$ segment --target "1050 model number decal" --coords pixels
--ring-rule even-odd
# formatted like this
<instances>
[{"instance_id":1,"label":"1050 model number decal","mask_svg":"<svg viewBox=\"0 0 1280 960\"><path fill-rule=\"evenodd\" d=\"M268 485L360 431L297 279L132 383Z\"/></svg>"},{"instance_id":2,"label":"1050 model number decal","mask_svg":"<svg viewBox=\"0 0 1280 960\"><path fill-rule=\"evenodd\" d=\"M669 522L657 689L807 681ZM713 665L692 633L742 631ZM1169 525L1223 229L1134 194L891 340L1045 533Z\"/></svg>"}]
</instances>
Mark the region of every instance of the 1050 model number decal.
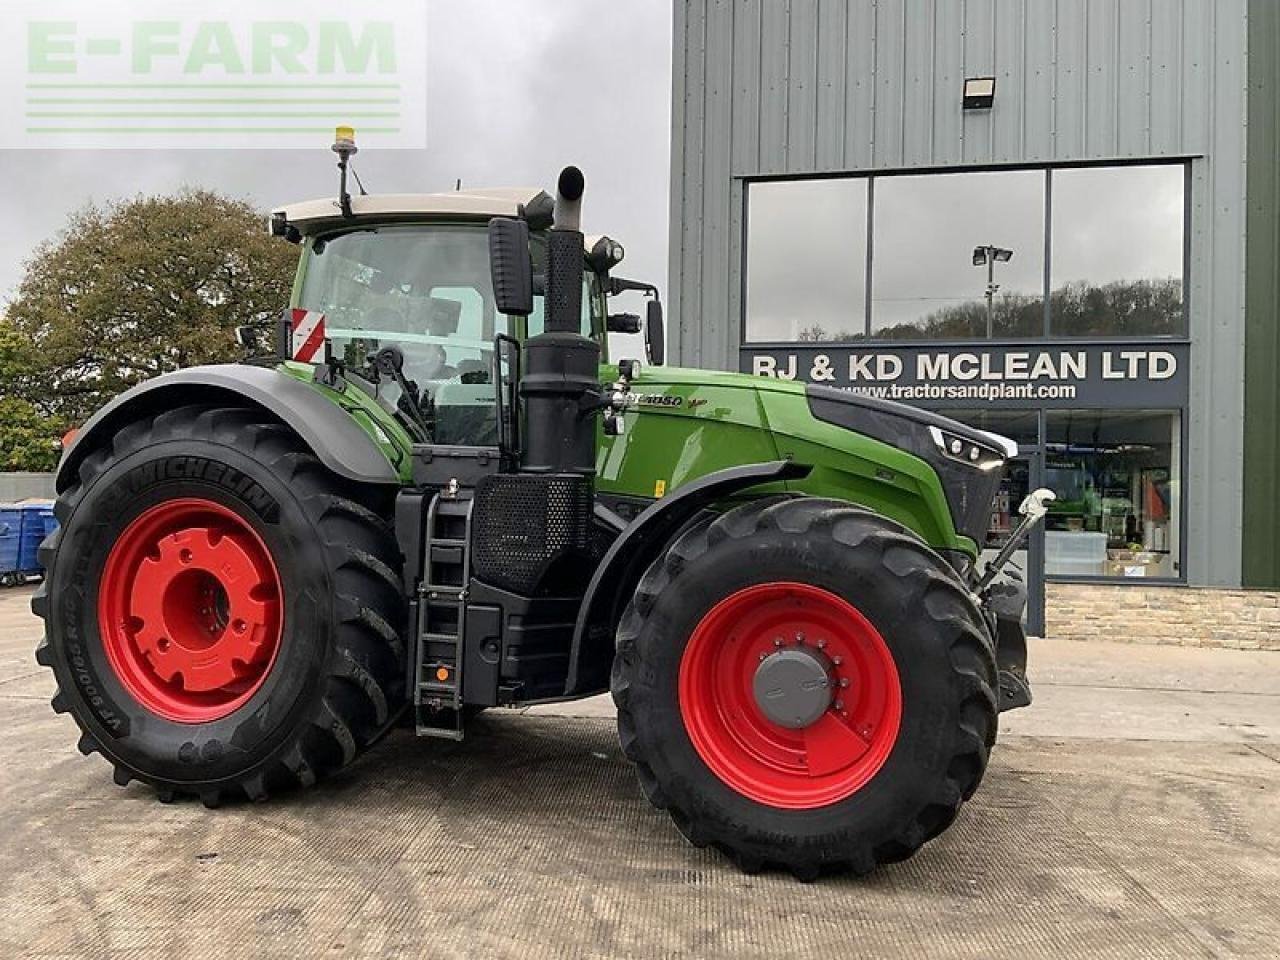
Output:
<instances>
[{"instance_id":1,"label":"1050 model number decal","mask_svg":"<svg viewBox=\"0 0 1280 960\"><path fill-rule=\"evenodd\" d=\"M661 394L635 394L627 393L623 402L624 406L645 406L654 407L677 408L684 406L685 402L684 398L678 396Z\"/></svg>"}]
</instances>

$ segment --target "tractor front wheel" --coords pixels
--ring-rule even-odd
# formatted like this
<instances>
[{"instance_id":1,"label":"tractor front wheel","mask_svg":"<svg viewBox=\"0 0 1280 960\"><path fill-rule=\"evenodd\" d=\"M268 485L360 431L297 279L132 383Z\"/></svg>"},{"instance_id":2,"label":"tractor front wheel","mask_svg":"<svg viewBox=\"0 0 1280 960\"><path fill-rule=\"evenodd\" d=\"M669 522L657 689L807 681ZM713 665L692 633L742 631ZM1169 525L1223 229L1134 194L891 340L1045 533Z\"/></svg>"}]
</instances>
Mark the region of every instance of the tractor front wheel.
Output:
<instances>
[{"instance_id":1,"label":"tractor front wheel","mask_svg":"<svg viewBox=\"0 0 1280 960\"><path fill-rule=\"evenodd\" d=\"M948 565L914 535L883 517L838 501L802 497L762 499L694 524L646 571L619 626L612 684L623 750L635 764L644 792L695 845L718 847L747 871L776 864L807 880L832 869L865 873L878 864L904 859L948 826L982 777L996 732L996 670L991 642L981 613Z\"/></svg>"},{"instance_id":2,"label":"tractor front wheel","mask_svg":"<svg viewBox=\"0 0 1280 960\"><path fill-rule=\"evenodd\" d=\"M154 785L162 799L189 793L213 806L228 798L263 799L274 790L304 785L347 764L393 723L403 702L402 592L397 542L378 512L377 492L353 487L326 470L289 429L248 409L187 406L128 424L83 460L74 483L62 492L55 508L62 526L40 549L49 576L32 599L33 610L46 621L46 636L36 655L56 676L55 711L70 712L81 729L80 750L108 758L121 785L135 779Z\"/></svg>"}]
</instances>

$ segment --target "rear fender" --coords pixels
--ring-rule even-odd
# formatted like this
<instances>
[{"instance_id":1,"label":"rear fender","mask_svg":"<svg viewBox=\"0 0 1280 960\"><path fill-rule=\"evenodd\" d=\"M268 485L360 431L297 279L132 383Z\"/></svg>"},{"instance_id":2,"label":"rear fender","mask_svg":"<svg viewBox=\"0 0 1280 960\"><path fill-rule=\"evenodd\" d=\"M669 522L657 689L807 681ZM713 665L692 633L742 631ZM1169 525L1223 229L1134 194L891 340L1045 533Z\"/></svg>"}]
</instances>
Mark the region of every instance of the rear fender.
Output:
<instances>
[{"instance_id":1,"label":"rear fender","mask_svg":"<svg viewBox=\"0 0 1280 960\"><path fill-rule=\"evenodd\" d=\"M614 630L642 574L684 525L705 508L747 488L782 481L802 479L810 473L810 466L785 460L734 467L710 473L681 487L648 507L633 520L612 543L597 568L587 588L574 630L565 696L575 696L606 689L614 651Z\"/></svg>"},{"instance_id":2,"label":"rear fender","mask_svg":"<svg viewBox=\"0 0 1280 960\"><path fill-rule=\"evenodd\" d=\"M190 403L207 403L257 407L292 428L319 460L335 474L359 483L398 485L401 481L401 469L391 461L396 447L390 440L384 448L339 405L309 384L271 368L234 364L191 367L149 380L120 395L97 412L79 431L59 464L55 484L59 494L74 480L81 461L94 449L110 441L111 437L128 422Z\"/></svg>"}]
</instances>

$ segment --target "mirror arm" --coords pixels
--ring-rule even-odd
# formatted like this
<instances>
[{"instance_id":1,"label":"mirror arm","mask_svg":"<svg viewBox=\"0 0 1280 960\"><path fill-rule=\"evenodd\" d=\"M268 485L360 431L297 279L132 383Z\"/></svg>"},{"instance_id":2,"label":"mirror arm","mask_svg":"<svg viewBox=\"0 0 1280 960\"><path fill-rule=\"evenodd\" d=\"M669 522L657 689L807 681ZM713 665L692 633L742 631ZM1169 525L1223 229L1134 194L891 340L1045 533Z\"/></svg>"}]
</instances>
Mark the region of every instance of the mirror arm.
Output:
<instances>
[{"instance_id":1,"label":"mirror arm","mask_svg":"<svg viewBox=\"0 0 1280 960\"><path fill-rule=\"evenodd\" d=\"M377 351L373 358L372 366L381 375L390 376L400 389L401 393L399 406L412 421L423 431L427 442L431 442L431 430L421 402L421 398L415 384L411 385L403 375L404 354L398 345L390 344Z\"/></svg>"},{"instance_id":2,"label":"mirror arm","mask_svg":"<svg viewBox=\"0 0 1280 960\"><path fill-rule=\"evenodd\" d=\"M641 292L658 299L659 293L657 287L651 284L617 277L610 277L608 293L612 296L629 291Z\"/></svg>"}]
</instances>

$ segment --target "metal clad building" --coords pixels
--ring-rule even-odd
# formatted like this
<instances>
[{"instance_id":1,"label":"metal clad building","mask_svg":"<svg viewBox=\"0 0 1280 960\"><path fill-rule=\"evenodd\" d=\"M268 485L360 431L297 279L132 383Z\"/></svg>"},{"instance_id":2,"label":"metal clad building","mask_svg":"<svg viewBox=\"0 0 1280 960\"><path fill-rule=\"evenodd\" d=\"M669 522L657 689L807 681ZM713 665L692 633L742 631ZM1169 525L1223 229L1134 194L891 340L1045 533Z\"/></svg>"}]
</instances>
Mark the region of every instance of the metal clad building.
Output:
<instances>
[{"instance_id":1,"label":"metal clad building","mask_svg":"<svg viewBox=\"0 0 1280 960\"><path fill-rule=\"evenodd\" d=\"M1079 479L1082 509L1054 541L1072 550L1087 543L1099 568L1083 567L1085 578L1141 574L1192 585L1280 585L1280 507L1276 507L1280 408L1276 387L1280 176L1277 172L1280 4L1255 0L679 0L675 3L671 225L672 348L677 363L752 371L752 341L763 341L780 363L789 344L801 346L803 369L817 340L838 369L859 349L934 364L898 347L921 348L962 304L953 285L903 323L884 319L911 290L874 272L909 250L887 220L911 174L1018 171L1009 186L1028 190L1022 220L1044 219L1044 248L1023 244L1012 261L1026 271L1043 263L1043 289L987 291L987 340L1005 352L1061 346L1156 343L1183 359L1186 397L1172 414L1164 466L1133 459L1126 475L1115 466L1139 445L1099 409L1089 443L1081 443L1084 416L1023 404L1039 425L1029 434L1043 457L1032 473ZM1071 321L1095 334L1065 338L1050 319L1065 292L1133 299L1116 278L1050 274L1076 245L1081 266L1090 258L1085 237L1106 231L1104 213L1078 212L1091 188L1075 172L1117 170L1115 188L1128 167L1180 185L1182 264L1141 281L1177 293L1179 317L1148 338L1140 324L1097 335L1098 322ZM838 242L849 249L848 269L867 273L841 289L851 333L804 329L784 318L748 319L747 289L783 293L784 281L753 281L746 262L753 229L766 239L776 216L750 213L752 185L802 184L807 177L856 214ZM992 333L993 298L1000 309L1046 316L1032 335ZM966 78L995 78L990 107L961 109ZM1098 393L1097 407L1148 407L1137 384L1129 397ZM984 345L981 333L934 338L947 351ZM796 247L815 242L803 225L788 219ZM994 216L991 231L1015 232L1016 216ZM957 210L973 198L952 179ZM925 289L932 263L925 256L917 266ZM919 195L950 196L919 180ZM1147 558L1153 550L1170 555L1164 567ZM915 226L921 239L931 232L926 220Z\"/></svg>"}]
</instances>

